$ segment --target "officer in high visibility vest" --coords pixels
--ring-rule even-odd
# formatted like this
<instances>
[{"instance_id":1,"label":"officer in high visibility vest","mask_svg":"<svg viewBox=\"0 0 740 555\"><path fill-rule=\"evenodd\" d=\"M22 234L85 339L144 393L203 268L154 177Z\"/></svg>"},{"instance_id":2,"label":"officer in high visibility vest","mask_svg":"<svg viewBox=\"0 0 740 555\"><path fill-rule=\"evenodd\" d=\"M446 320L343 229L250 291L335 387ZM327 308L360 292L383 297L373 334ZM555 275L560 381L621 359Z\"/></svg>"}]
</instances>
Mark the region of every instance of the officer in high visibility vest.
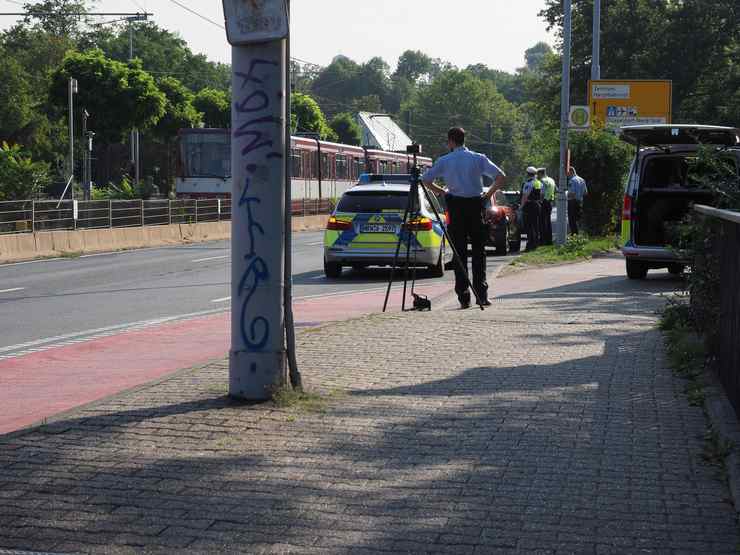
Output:
<instances>
[{"instance_id":1,"label":"officer in high visibility vest","mask_svg":"<svg viewBox=\"0 0 740 555\"><path fill-rule=\"evenodd\" d=\"M526 169L527 179L522 186L522 205L524 224L527 236L527 242L526 251L530 251L536 249L540 243L540 218L542 194L542 183L536 178L537 169L531 166Z\"/></svg>"},{"instance_id":2,"label":"officer in high visibility vest","mask_svg":"<svg viewBox=\"0 0 740 555\"><path fill-rule=\"evenodd\" d=\"M542 184L543 190L543 196L540 216L541 232L541 240L543 245L552 245L552 209L555 198L556 185L554 180L546 174L546 168L538 168L537 177Z\"/></svg>"}]
</instances>

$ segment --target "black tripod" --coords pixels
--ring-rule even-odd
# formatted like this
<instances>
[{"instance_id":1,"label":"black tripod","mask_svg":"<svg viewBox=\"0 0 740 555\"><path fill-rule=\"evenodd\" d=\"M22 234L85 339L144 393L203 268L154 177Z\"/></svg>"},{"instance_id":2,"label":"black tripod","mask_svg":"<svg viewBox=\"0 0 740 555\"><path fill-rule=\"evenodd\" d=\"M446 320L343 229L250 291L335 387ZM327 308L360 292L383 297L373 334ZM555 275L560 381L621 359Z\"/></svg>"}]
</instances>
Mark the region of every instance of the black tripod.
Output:
<instances>
[{"instance_id":1,"label":"black tripod","mask_svg":"<svg viewBox=\"0 0 740 555\"><path fill-rule=\"evenodd\" d=\"M436 218L442 229L444 237L453 252L455 262L462 271L480 309L485 310L479 294L471 282L467 270L463 265L443 219L438 212L430 193L421 181L417 158L421 151L419 143L407 146L406 152L413 155L409 194L403 217L388 284L382 312L386 311L398 261L401 246L405 238L406 248L406 253L404 269L404 281L402 303L402 311L406 311L406 295L409 276L409 269L412 245L412 241L416 236L416 231L413 227L413 222L418 221L420 214L419 191L420 186ZM412 276L411 293L414 300L413 310L431 310L431 302L425 297L418 295L414 292L416 277L416 264L411 271Z\"/></svg>"}]
</instances>

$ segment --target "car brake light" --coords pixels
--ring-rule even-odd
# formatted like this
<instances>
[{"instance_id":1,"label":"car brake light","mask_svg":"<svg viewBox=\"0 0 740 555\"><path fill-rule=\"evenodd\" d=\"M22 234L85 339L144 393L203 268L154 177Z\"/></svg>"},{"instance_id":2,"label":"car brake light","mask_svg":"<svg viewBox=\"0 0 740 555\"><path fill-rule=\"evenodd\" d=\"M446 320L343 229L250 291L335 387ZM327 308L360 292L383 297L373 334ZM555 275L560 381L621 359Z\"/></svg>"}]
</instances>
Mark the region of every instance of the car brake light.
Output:
<instances>
[{"instance_id":1,"label":"car brake light","mask_svg":"<svg viewBox=\"0 0 740 555\"><path fill-rule=\"evenodd\" d=\"M632 221L632 197L626 194L624 197L622 215L622 221Z\"/></svg>"},{"instance_id":2,"label":"car brake light","mask_svg":"<svg viewBox=\"0 0 740 555\"><path fill-rule=\"evenodd\" d=\"M353 226L352 222L337 219L335 216L331 216L328 221L326 227L327 230L331 230L342 231L351 230Z\"/></svg>"},{"instance_id":3,"label":"car brake light","mask_svg":"<svg viewBox=\"0 0 740 555\"><path fill-rule=\"evenodd\" d=\"M432 220L426 217L421 217L410 221L406 224L404 224L404 230L411 231L429 231L433 229L433 225Z\"/></svg>"},{"instance_id":4,"label":"car brake light","mask_svg":"<svg viewBox=\"0 0 740 555\"><path fill-rule=\"evenodd\" d=\"M450 224L450 214L448 210L444 213L445 225L449 226Z\"/></svg>"}]
</instances>

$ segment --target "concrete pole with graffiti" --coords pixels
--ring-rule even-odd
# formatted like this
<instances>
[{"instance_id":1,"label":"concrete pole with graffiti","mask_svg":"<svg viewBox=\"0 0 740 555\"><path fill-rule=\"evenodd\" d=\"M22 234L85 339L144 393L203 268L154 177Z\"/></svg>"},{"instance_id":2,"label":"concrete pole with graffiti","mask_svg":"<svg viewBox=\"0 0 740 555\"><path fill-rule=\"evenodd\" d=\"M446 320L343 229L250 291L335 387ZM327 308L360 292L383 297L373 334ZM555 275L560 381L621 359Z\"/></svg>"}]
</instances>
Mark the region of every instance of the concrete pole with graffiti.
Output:
<instances>
[{"instance_id":1,"label":"concrete pole with graffiti","mask_svg":"<svg viewBox=\"0 0 740 555\"><path fill-rule=\"evenodd\" d=\"M275 387L286 383L286 361L283 288L284 250L286 128L287 120L285 108L288 18L284 0L223 0L227 37L232 47L232 202L231 346L229 357L229 395L236 398L255 401L269 399Z\"/></svg>"}]
</instances>

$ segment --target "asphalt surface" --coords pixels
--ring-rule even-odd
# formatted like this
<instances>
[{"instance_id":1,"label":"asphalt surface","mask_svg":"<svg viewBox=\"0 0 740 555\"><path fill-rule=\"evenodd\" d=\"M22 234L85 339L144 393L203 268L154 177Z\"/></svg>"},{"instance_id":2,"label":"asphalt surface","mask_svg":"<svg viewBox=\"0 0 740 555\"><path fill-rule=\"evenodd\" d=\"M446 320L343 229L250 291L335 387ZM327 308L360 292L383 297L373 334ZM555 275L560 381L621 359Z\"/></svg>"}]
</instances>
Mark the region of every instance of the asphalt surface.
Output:
<instances>
[{"instance_id":1,"label":"asphalt surface","mask_svg":"<svg viewBox=\"0 0 740 555\"><path fill-rule=\"evenodd\" d=\"M0 266L0 356L70 337L83 337L97 333L102 329L133 324L163 318L183 318L200 313L221 312L229 310L230 278L229 241L139 250ZM361 272L346 270L341 278L333 280L325 278L322 264L323 232L305 232L294 235L294 295L295 299L381 289L387 282L389 270L371 269ZM429 278L423 271L418 278L425 283L452 282L453 274L450 270L443 278ZM511 258L491 256L489 260L489 271Z\"/></svg>"}]
</instances>

